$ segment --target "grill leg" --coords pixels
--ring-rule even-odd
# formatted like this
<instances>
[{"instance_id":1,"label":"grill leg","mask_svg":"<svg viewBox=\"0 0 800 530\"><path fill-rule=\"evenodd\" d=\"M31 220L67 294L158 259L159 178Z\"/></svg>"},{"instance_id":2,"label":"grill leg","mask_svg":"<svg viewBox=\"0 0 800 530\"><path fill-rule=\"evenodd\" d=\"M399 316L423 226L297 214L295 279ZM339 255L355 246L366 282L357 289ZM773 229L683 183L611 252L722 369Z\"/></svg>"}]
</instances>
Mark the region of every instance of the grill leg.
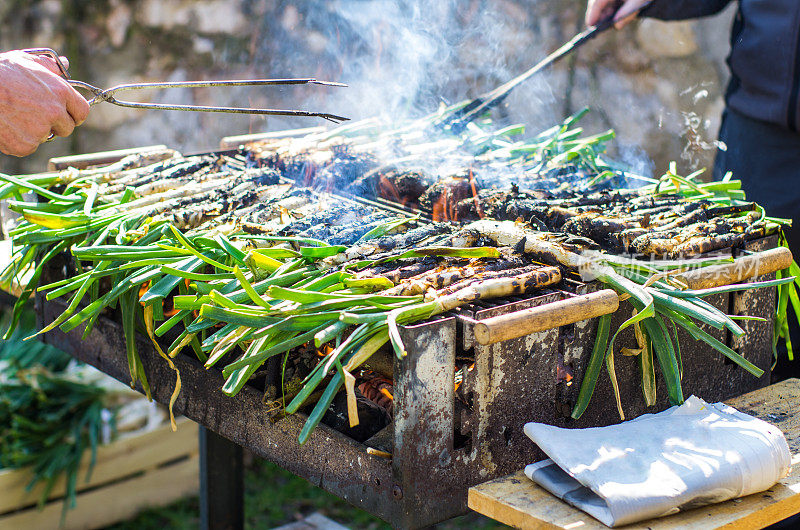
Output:
<instances>
[{"instance_id":1,"label":"grill leg","mask_svg":"<svg viewBox=\"0 0 800 530\"><path fill-rule=\"evenodd\" d=\"M201 530L242 530L244 526L244 493L242 447L200 425L199 434L200 468L200 494Z\"/></svg>"}]
</instances>

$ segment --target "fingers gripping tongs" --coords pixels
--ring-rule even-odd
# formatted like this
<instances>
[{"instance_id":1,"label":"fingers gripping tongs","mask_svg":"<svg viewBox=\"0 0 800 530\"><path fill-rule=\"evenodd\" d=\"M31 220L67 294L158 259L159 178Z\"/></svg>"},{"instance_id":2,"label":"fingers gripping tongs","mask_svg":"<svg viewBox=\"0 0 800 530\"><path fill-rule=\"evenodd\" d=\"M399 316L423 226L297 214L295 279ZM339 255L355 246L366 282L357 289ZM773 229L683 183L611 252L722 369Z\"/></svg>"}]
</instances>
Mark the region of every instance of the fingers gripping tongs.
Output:
<instances>
[{"instance_id":1,"label":"fingers gripping tongs","mask_svg":"<svg viewBox=\"0 0 800 530\"><path fill-rule=\"evenodd\" d=\"M263 86L313 84L338 87L348 86L341 83L322 81L312 78L284 79L222 80L200 81L133 83L119 85L106 89L102 89L85 82L71 79L67 68L61 60L58 53L47 47L21 50L30 54L47 56L55 62L61 73L71 86L87 92L92 96L88 101L90 107L101 102L105 102L124 107L146 109L230 113L264 115L320 117L335 123L349 120L347 118L332 114L297 110L288 110L172 104L146 103L128 101L117 99L116 94L123 91L147 89L174 88L198 88L244 86Z\"/></svg>"}]
</instances>

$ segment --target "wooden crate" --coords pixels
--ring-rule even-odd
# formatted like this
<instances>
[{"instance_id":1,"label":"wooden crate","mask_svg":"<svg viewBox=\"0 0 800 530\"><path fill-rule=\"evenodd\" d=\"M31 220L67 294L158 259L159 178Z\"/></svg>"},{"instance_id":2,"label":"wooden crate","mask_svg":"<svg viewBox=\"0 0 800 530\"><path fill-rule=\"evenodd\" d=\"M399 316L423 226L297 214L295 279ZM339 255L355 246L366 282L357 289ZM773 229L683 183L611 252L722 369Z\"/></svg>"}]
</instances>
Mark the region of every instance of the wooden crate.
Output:
<instances>
[{"instance_id":1,"label":"wooden crate","mask_svg":"<svg viewBox=\"0 0 800 530\"><path fill-rule=\"evenodd\" d=\"M88 529L104 527L129 518L146 508L163 506L199 491L198 425L185 418L178 422L178 431L173 433L168 424L146 433L128 436L98 448L96 463L89 482L85 481L90 455L86 454L79 472L77 488L77 506L67 512L63 529ZM27 530L59 528L65 484L63 479L56 484L43 509L36 507L44 485L39 485L30 492L25 489L32 476L27 469L0 471L0 530L15 530L23 528Z\"/></svg>"}]
</instances>

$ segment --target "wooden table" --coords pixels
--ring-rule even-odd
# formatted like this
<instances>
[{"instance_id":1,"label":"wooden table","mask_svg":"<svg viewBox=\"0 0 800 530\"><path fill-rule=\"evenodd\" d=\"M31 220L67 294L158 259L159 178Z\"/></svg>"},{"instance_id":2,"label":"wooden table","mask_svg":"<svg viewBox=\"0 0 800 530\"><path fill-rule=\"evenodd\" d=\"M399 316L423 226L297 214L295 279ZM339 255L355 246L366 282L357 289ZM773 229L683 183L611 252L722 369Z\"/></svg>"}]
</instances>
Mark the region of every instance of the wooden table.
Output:
<instances>
[{"instance_id":1,"label":"wooden table","mask_svg":"<svg viewBox=\"0 0 800 530\"><path fill-rule=\"evenodd\" d=\"M753 529L766 527L800 512L800 379L790 379L727 401L727 403L741 411L762 419L780 428L785 434L792 456L792 470L789 475L767 491L742 498L624 527L628 529L727 528ZM520 472L469 488L468 504L470 508L497 521L519 528L554 528L577 530L603 529L607 527L583 512L563 502L540 487Z\"/></svg>"}]
</instances>

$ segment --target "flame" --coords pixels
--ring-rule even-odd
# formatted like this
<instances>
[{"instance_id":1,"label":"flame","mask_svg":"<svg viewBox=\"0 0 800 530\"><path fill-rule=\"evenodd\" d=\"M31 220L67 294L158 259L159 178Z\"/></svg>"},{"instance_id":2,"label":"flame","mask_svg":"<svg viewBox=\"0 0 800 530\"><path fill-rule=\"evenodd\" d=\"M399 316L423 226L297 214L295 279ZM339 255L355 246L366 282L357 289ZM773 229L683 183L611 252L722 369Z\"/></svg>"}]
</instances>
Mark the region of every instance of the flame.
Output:
<instances>
[{"instance_id":1,"label":"flame","mask_svg":"<svg viewBox=\"0 0 800 530\"><path fill-rule=\"evenodd\" d=\"M455 391L459 391L458 390L463 382L465 372L463 368L456 373L455 382ZM466 370L466 373L472 372L475 366L474 362L468 366Z\"/></svg>"},{"instance_id":2,"label":"flame","mask_svg":"<svg viewBox=\"0 0 800 530\"><path fill-rule=\"evenodd\" d=\"M304 162L303 167L303 185L307 187L312 186L315 173L314 169L311 163L307 162Z\"/></svg>"},{"instance_id":3,"label":"flame","mask_svg":"<svg viewBox=\"0 0 800 530\"><path fill-rule=\"evenodd\" d=\"M485 215L481 208L477 188L475 182L472 168L470 166L468 175L469 177L469 181L475 205L476 211L480 219L484 219Z\"/></svg>"},{"instance_id":4,"label":"flame","mask_svg":"<svg viewBox=\"0 0 800 530\"><path fill-rule=\"evenodd\" d=\"M432 217L434 221L457 221L457 216L454 201L450 200L451 196L449 187L445 184L442 192L437 200L433 205Z\"/></svg>"},{"instance_id":5,"label":"flame","mask_svg":"<svg viewBox=\"0 0 800 530\"><path fill-rule=\"evenodd\" d=\"M380 393L389 399L393 401L393 396L389 390L385 388L380 388Z\"/></svg>"},{"instance_id":6,"label":"flame","mask_svg":"<svg viewBox=\"0 0 800 530\"><path fill-rule=\"evenodd\" d=\"M148 290L150 288L151 282L152 281L148 280L141 285L138 292L138 299L142 299L141 298ZM146 305L142 302L139 303L143 306Z\"/></svg>"},{"instance_id":7,"label":"flame","mask_svg":"<svg viewBox=\"0 0 800 530\"><path fill-rule=\"evenodd\" d=\"M558 363L557 368L557 382L565 382L567 386L570 386L572 382L573 376L572 372L569 366Z\"/></svg>"},{"instance_id":8,"label":"flame","mask_svg":"<svg viewBox=\"0 0 800 530\"><path fill-rule=\"evenodd\" d=\"M479 202L478 190L471 167L466 176L459 176L449 177L440 181L441 185L441 192L438 198L434 203L432 209L432 216L434 221L458 221L458 204L471 198L474 200L477 215L481 218L485 217Z\"/></svg>"},{"instance_id":9,"label":"flame","mask_svg":"<svg viewBox=\"0 0 800 530\"><path fill-rule=\"evenodd\" d=\"M324 344L318 349L317 349L316 353L318 357L326 357L334 348L329 344Z\"/></svg>"},{"instance_id":10,"label":"flame","mask_svg":"<svg viewBox=\"0 0 800 530\"><path fill-rule=\"evenodd\" d=\"M378 181L378 195L382 198L396 202L404 205L408 202L407 198L401 197L400 192L393 182L381 174Z\"/></svg>"}]
</instances>

